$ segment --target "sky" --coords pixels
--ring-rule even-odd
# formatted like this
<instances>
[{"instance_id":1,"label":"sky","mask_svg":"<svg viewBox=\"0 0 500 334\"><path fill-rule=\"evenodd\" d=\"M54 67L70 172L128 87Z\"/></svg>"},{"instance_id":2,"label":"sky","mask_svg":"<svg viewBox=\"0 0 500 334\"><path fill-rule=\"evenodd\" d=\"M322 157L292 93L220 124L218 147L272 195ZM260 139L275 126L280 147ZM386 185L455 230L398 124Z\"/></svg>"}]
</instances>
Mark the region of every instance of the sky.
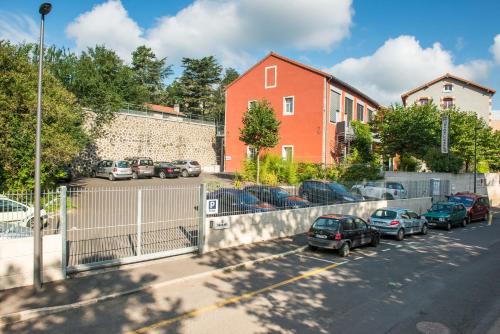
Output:
<instances>
[{"instance_id":1,"label":"sky","mask_svg":"<svg viewBox=\"0 0 500 334\"><path fill-rule=\"evenodd\" d=\"M174 65L176 75L180 73L180 60L184 57L199 57L214 55L223 66L235 68L242 73L270 51L276 52L322 70L327 71L358 88L382 104L399 102L402 93L448 72L464 77L500 91L500 1L496 0L412 0L403 1L383 0L180 0L100 0L75 1L63 0L52 0L53 10L46 18L46 43L66 47L77 53L97 44L103 44L117 52L126 62L130 61L132 51L139 45L148 45L161 57L167 57L167 62ZM39 26L38 1L30 0L12 1L0 0L0 38L18 42L33 42L37 40ZM500 92L492 99L495 118L500 119Z\"/></svg>"}]
</instances>

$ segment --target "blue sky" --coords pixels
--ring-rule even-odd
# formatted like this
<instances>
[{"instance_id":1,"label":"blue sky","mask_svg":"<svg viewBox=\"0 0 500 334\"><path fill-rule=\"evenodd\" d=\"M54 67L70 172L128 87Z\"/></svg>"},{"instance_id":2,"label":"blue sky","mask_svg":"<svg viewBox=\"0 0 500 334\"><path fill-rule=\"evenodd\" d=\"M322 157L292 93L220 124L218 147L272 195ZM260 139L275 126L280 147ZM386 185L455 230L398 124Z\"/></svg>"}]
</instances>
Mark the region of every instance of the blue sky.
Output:
<instances>
[{"instance_id":1,"label":"blue sky","mask_svg":"<svg viewBox=\"0 0 500 334\"><path fill-rule=\"evenodd\" d=\"M71 1L53 0L53 12L46 18L47 43L68 47L77 52L97 43L113 48L126 60L130 57L130 51L140 44L148 44L161 56L166 56L177 68L181 57L197 57L214 54L224 66L231 66L243 71L271 50L332 73L349 82L383 103L397 102L401 93L446 72L452 72L500 91L500 1L490 0L475 1L429 0L408 1L330 0L223 0L171 1L149 0ZM40 1L0 1L0 37L15 41L36 40L39 19L37 11ZM500 110L500 93L493 100L493 109Z\"/></svg>"}]
</instances>

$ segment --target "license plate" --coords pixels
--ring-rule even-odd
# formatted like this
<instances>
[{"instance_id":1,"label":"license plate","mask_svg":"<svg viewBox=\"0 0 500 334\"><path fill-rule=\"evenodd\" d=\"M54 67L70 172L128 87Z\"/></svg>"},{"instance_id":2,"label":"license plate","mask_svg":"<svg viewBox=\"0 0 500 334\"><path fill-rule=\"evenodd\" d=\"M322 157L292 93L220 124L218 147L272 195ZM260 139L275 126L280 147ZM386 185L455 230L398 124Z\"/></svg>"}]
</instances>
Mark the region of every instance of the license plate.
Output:
<instances>
[{"instance_id":1,"label":"license plate","mask_svg":"<svg viewBox=\"0 0 500 334\"><path fill-rule=\"evenodd\" d=\"M325 235L318 235L317 233L316 238L325 239L328 237Z\"/></svg>"}]
</instances>

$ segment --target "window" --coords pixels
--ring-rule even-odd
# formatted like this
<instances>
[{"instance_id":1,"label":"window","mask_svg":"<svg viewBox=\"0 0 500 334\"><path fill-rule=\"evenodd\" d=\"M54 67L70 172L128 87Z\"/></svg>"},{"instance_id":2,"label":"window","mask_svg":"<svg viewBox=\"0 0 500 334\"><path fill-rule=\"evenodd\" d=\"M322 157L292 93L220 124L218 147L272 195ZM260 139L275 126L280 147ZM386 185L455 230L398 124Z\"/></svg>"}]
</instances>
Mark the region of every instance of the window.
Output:
<instances>
[{"instance_id":1,"label":"window","mask_svg":"<svg viewBox=\"0 0 500 334\"><path fill-rule=\"evenodd\" d=\"M293 153L294 148L293 145L283 145L282 148L282 158L287 161L292 161L293 159Z\"/></svg>"},{"instance_id":2,"label":"window","mask_svg":"<svg viewBox=\"0 0 500 334\"><path fill-rule=\"evenodd\" d=\"M354 223L352 219L351 218L347 218L343 223L342 226L344 231L352 231L354 228Z\"/></svg>"},{"instance_id":3,"label":"window","mask_svg":"<svg viewBox=\"0 0 500 334\"><path fill-rule=\"evenodd\" d=\"M253 159L255 158L257 153L256 149L250 146L247 146L247 158L249 159Z\"/></svg>"},{"instance_id":4,"label":"window","mask_svg":"<svg viewBox=\"0 0 500 334\"><path fill-rule=\"evenodd\" d=\"M454 106L453 99L454 98L444 98L443 101L443 108L445 109L449 109L453 107Z\"/></svg>"},{"instance_id":5,"label":"window","mask_svg":"<svg viewBox=\"0 0 500 334\"><path fill-rule=\"evenodd\" d=\"M358 103L357 106L357 114L356 119L361 122L365 121L364 120L364 106L362 104Z\"/></svg>"},{"instance_id":6,"label":"window","mask_svg":"<svg viewBox=\"0 0 500 334\"><path fill-rule=\"evenodd\" d=\"M255 106L257 102L256 100L251 100L249 101L248 102L248 109L249 109Z\"/></svg>"},{"instance_id":7,"label":"window","mask_svg":"<svg viewBox=\"0 0 500 334\"><path fill-rule=\"evenodd\" d=\"M294 113L294 97L292 96L288 97L284 97L283 100L283 115L287 116L288 115L293 115Z\"/></svg>"},{"instance_id":8,"label":"window","mask_svg":"<svg viewBox=\"0 0 500 334\"><path fill-rule=\"evenodd\" d=\"M331 90L330 109L330 122L336 122L340 120L340 105L341 100L340 93L337 92L333 90Z\"/></svg>"},{"instance_id":9,"label":"window","mask_svg":"<svg viewBox=\"0 0 500 334\"><path fill-rule=\"evenodd\" d=\"M353 100L347 97L345 97L345 119L348 124L352 121L353 117Z\"/></svg>"},{"instance_id":10,"label":"window","mask_svg":"<svg viewBox=\"0 0 500 334\"><path fill-rule=\"evenodd\" d=\"M453 88L453 85L451 84L444 84L443 88L443 92L452 92Z\"/></svg>"},{"instance_id":11,"label":"window","mask_svg":"<svg viewBox=\"0 0 500 334\"><path fill-rule=\"evenodd\" d=\"M363 230L367 229L366 223L360 219L358 218L357 218L354 220L355 224L355 229L358 230Z\"/></svg>"},{"instance_id":12,"label":"window","mask_svg":"<svg viewBox=\"0 0 500 334\"><path fill-rule=\"evenodd\" d=\"M272 66L268 67L265 67L265 88L275 88L277 85L277 66Z\"/></svg>"},{"instance_id":13,"label":"window","mask_svg":"<svg viewBox=\"0 0 500 334\"><path fill-rule=\"evenodd\" d=\"M369 111L367 111L368 117L368 122L369 122L373 121L374 117L374 112L373 110L368 108L367 110Z\"/></svg>"},{"instance_id":14,"label":"window","mask_svg":"<svg viewBox=\"0 0 500 334\"><path fill-rule=\"evenodd\" d=\"M419 99L419 104L421 105L425 105L429 103L429 98L425 97Z\"/></svg>"}]
</instances>

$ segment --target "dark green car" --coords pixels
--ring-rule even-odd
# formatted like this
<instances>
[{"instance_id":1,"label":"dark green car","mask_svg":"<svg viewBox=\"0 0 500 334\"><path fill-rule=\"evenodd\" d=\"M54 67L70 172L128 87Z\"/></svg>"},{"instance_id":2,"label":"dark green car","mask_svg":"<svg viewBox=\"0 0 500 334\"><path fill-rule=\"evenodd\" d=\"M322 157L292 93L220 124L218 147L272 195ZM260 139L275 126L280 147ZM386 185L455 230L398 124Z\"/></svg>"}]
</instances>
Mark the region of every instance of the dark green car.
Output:
<instances>
[{"instance_id":1,"label":"dark green car","mask_svg":"<svg viewBox=\"0 0 500 334\"><path fill-rule=\"evenodd\" d=\"M459 203L449 203L443 202L441 203L436 203L432 205L428 212L424 214L427 221L429 227L440 228L444 228L447 230L451 230L452 227L458 225L465 227L467 223L467 210L463 204Z\"/></svg>"}]
</instances>

